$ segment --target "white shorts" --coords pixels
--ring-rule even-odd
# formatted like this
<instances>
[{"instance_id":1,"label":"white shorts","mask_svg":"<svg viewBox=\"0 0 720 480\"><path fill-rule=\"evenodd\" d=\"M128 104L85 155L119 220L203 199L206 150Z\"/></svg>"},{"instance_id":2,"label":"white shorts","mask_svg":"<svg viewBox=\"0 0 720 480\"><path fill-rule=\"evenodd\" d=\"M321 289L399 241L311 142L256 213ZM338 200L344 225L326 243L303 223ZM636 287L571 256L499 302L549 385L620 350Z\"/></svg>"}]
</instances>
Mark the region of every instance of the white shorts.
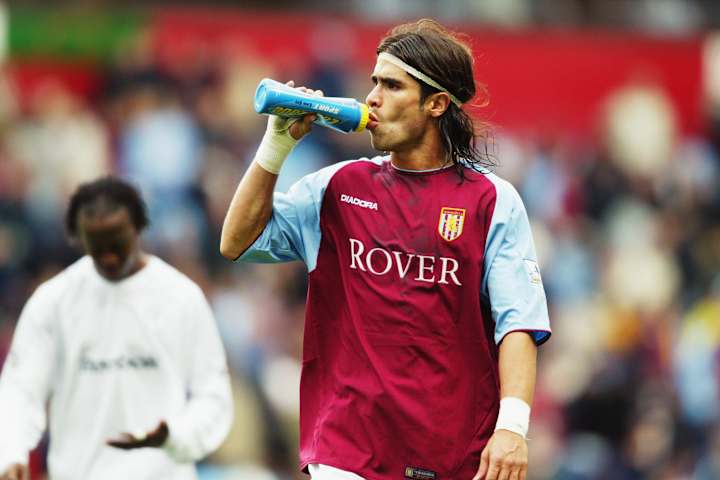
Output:
<instances>
[{"instance_id":1,"label":"white shorts","mask_svg":"<svg viewBox=\"0 0 720 480\"><path fill-rule=\"evenodd\" d=\"M364 480L363 478L353 473L326 465L320 464L309 464L308 467L310 475L312 480Z\"/></svg>"}]
</instances>

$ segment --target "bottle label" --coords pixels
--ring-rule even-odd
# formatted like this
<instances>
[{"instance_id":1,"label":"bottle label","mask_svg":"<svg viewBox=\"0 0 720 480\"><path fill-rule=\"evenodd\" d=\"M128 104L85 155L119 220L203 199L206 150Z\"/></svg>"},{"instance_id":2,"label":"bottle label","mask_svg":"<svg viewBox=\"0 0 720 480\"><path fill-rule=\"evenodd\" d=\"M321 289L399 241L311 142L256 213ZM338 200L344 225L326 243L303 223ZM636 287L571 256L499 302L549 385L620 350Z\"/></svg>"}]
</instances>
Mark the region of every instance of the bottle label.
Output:
<instances>
[{"instance_id":1,"label":"bottle label","mask_svg":"<svg viewBox=\"0 0 720 480\"><path fill-rule=\"evenodd\" d=\"M360 131L364 129L367 123L368 115L367 106L351 98L331 97L318 97L307 94L270 79L265 79L259 84L255 97L255 110L259 113L272 114L287 118L300 117L312 113L316 115L315 123L327 127L343 132Z\"/></svg>"}]
</instances>

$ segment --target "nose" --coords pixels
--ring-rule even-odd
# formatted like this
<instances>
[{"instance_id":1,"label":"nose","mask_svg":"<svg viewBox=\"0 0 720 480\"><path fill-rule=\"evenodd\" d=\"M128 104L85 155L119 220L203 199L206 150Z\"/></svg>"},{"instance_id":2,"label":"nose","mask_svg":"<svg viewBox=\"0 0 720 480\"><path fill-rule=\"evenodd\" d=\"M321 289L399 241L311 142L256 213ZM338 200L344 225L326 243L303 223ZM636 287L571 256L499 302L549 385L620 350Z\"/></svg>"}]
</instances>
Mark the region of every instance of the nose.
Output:
<instances>
[{"instance_id":1,"label":"nose","mask_svg":"<svg viewBox=\"0 0 720 480\"><path fill-rule=\"evenodd\" d=\"M378 108L381 103L381 98L378 90L379 85L376 85L369 93L366 98L366 103L369 107L374 108Z\"/></svg>"}]
</instances>

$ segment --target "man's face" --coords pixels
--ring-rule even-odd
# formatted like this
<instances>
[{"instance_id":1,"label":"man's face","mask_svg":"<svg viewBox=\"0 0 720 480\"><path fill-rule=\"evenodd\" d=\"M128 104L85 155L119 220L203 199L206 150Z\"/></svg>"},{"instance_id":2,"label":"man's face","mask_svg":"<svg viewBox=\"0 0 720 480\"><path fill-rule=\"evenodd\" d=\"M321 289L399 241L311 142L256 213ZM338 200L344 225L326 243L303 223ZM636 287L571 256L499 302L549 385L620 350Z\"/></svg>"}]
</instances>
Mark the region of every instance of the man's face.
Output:
<instances>
[{"instance_id":1,"label":"man's face","mask_svg":"<svg viewBox=\"0 0 720 480\"><path fill-rule=\"evenodd\" d=\"M126 208L121 207L104 214L88 214L81 209L78 215L78 236L85 252L93 258L95 267L99 274L111 281L118 281L135 272L140 261L138 232L135 227Z\"/></svg>"},{"instance_id":2,"label":"man's face","mask_svg":"<svg viewBox=\"0 0 720 480\"><path fill-rule=\"evenodd\" d=\"M420 101L421 90L419 83L402 69L384 60L378 59L372 75L375 86L367 96L366 102L378 123L371 131L371 139L373 147L378 150L385 151L401 152L410 150L418 146L422 141L429 118L422 108Z\"/></svg>"}]
</instances>

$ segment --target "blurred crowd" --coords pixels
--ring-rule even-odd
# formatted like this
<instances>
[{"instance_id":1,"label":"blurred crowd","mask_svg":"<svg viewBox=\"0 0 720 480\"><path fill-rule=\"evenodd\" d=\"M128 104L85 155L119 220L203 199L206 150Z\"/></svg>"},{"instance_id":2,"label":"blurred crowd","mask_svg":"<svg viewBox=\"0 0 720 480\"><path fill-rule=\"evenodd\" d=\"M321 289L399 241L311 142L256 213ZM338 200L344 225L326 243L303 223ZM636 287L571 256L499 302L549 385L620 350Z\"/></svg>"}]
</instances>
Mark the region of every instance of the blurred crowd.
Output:
<instances>
[{"instance_id":1,"label":"blurred crowd","mask_svg":"<svg viewBox=\"0 0 720 480\"><path fill-rule=\"evenodd\" d=\"M496 126L488 140L497 160L496 172L516 185L529 211L551 312L554 337L540 349L538 384L530 431L530 479L720 479L720 114L707 106L709 132L701 136L683 135L678 128L673 106L662 90L648 83L622 87L608 96L595 139L579 138L541 126L532 131L512 131ZM235 425L223 447L200 467L202 479L301 479L296 471L298 392L306 284L303 264L263 265L232 264L218 255L219 234L227 205L262 136L266 121L252 109L252 94L261 77L290 78L334 96L364 97L370 86L367 72L356 72L331 56L304 66L279 66L240 54L220 60L208 54L174 69L158 68L142 36L123 49L102 75L101 93L88 98L75 95L60 82L46 81L23 103L10 79L0 76L0 363L5 356L19 312L35 287L76 259L79 251L68 242L62 222L68 196L81 182L111 173L131 179L141 188L149 207L151 226L143 237L146 248L185 272L203 287L216 315L232 369L236 407ZM282 191L304 174L343 159L372 155L367 134L344 135L318 128L294 150L277 187ZM35 459L42 469L42 447Z\"/></svg>"}]
</instances>

